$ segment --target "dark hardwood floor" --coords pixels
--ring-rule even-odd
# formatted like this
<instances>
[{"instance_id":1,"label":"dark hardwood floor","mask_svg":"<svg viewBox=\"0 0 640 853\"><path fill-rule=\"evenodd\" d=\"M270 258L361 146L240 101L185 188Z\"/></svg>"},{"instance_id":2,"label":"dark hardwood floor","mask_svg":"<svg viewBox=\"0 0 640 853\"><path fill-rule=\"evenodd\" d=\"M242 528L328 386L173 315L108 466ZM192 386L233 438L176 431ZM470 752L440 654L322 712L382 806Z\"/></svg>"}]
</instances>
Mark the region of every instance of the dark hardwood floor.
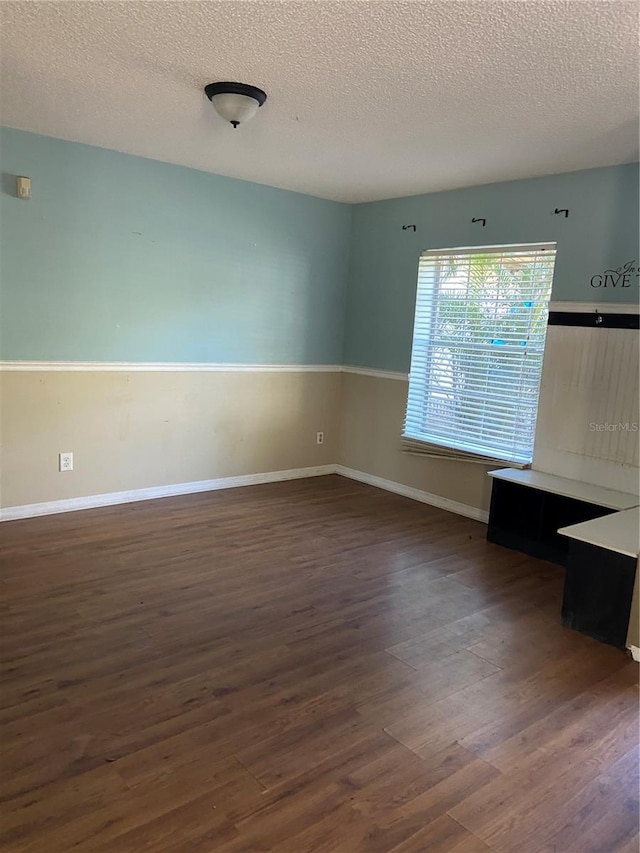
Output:
<instances>
[{"instance_id":1,"label":"dark hardwood floor","mask_svg":"<svg viewBox=\"0 0 640 853\"><path fill-rule=\"evenodd\" d=\"M154 501L2 524L2 810L0 850L40 853L240 853L246 851L369 853L638 853L638 668L623 653L559 626L562 569L486 543L484 525L335 476Z\"/></svg>"}]
</instances>

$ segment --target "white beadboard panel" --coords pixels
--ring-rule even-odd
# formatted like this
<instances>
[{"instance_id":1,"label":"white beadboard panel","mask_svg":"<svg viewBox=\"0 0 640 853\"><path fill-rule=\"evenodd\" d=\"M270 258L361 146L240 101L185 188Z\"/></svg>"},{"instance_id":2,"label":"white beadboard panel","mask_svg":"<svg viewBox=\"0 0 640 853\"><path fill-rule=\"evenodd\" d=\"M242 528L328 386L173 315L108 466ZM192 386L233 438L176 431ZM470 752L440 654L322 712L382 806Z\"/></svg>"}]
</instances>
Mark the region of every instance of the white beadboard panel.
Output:
<instances>
[{"instance_id":1,"label":"white beadboard panel","mask_svg":"<svg viewBox=\"0 0 640 853\"><path fill-rule=\"evenodd\" d=\"M550 326L548 330L541 386L533 464L533 469L625 492L638 492L639 441L639 398L638 391L639 335L637 330Z\"/></svg>"}]
</instances>

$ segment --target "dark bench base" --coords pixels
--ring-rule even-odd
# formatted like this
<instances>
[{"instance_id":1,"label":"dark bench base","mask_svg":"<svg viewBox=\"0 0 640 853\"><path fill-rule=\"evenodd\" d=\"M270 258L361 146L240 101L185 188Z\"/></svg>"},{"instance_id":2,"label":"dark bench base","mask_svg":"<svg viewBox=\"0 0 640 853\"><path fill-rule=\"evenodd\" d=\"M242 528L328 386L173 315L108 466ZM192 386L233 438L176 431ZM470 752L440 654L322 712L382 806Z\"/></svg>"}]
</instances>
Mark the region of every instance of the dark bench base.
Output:
<instances>
[{"instance_id":1,"label":"dark bench base","mask_svg":"<svg viewBox=\"0 0 640 853\"><path fill-rule=\"evenodd\" d=\"M637 559L559 535L557 529L618 512L613 509L496 478L493 482L487 537L489 541L567 567L561 614L562 624L601 641L621 648L625 648L637 563Z\"/></svg>"},{"instance_id":2,"label":"dark bench base","mask_svg":"<svg viewBox=\"0 0 640 853\"><path fill-rule=\"evenodd\" d=\"M495 478L493 482L487 538L491 542L526 553L532 556L565 565L569 548L569 539L556 533L559 528L597 518L618 511L601 506Z\"/></svg>"},{"instance_id":3,"label":"dark bench base","mask_svg":"<svg viewBox=\"0 0 640 853\"><path fill-rule=\"evenodd\" d=\"M593 637L598 640L621 648L625 647L630 615L637 563L635 558L575 540L570 540L561 616L563 625Z\"/></svg>"}]
</instances>

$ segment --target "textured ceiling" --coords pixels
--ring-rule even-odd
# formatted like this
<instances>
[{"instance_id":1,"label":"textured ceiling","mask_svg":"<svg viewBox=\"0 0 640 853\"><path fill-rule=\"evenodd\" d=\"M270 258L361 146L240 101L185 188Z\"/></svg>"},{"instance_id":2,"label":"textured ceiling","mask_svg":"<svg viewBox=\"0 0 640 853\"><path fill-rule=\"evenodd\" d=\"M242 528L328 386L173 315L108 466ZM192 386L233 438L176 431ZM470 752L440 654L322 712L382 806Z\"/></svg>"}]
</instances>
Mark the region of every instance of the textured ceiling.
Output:
<instances>
[{"instance_id":1,"label":"textured ceiling","mask_svg":"<svg viewBox=\"0 0 640 853\"><path fill-rule=\"evenodd\" d=\"M0 2L2 124L343 201L365 201L637 160L638 152L638 4L622 0L562 2L490 2L382 2L370 0L288 2ZM269 100L250 123L235 131L217 116L201 90L206 83L225 78L264 87Z\"/></svg>"}]
</instances>

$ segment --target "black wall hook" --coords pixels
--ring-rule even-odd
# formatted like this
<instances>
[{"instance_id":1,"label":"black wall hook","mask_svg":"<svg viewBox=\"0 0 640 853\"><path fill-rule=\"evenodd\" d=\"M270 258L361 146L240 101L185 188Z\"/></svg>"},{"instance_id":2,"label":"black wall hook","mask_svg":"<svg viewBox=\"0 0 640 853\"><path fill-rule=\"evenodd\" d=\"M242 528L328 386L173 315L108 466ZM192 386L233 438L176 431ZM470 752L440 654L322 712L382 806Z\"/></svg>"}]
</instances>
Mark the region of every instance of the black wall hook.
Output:
<instances>
[{"instance_id":1,"label":"black wall hook","mask_svg":"<svg viewBox=\"0 0 640 853\"><path fill-rule=\"evenodd\" d=\"M485 227L486 225L486 219L484 218L472 218L472 223L480 222L482 223L482 227Z\"/></svg>"},{"instance_id":2,"label":"black wall hook","mask_svg":"<svg viewBox=\"0 0 640 853\"><path fill-rule=\"evenodd\" d=\"M560 214L564 214L564 218L568 218L569 213L569 209L560 209L556 208L554 211L554 215Z\"/></svg>"},{"instance_id":3,"label":"black wall hook","mask_svg":"<svg viewBox=\"0 0 640 853\"><path fill-rule=\"evenodd\" d=\"M413 229L414 232L416 232L416 225L414 224L410 224L412 225L404 225L402 226L402 230L404 230Z\"/></svg>"}]
</instances>

